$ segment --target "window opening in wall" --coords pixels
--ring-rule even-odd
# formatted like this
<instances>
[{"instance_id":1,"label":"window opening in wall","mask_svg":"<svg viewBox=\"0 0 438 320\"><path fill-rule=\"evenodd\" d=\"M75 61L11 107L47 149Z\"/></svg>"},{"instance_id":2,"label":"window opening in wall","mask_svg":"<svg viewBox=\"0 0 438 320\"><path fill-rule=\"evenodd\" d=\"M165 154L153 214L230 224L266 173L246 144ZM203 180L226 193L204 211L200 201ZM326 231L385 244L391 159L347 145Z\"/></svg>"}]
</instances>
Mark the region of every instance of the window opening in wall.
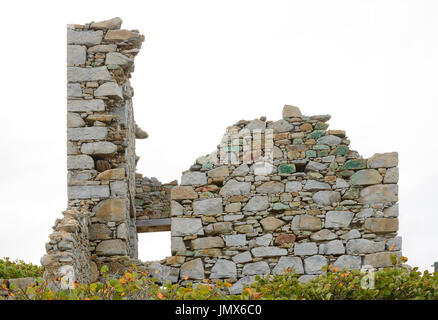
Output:
<instances>
[{"instance_id":1,"label":"window opening in wall","mask_svg":"<svg viewBox=\"0 0 438 320\"><path fill-rule=\"evenodd\" d=\"M166 257L171 256L171 235L170 231L166 231L162 232L158 232L138 233L138 258L142 261L151 261L164 259Z\"/></svg>"}]
</instances>

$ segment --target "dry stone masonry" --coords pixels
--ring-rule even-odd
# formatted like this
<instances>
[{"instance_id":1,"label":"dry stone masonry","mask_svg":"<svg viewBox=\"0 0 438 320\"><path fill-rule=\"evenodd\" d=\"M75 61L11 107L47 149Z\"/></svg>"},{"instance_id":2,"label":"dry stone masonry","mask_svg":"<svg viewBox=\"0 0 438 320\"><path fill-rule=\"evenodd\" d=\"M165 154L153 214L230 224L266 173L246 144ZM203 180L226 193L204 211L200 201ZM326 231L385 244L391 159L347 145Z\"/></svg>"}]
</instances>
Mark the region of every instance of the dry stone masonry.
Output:
<instances>
[{"instance_id":1,"label":"dry stone masonry","mask_svg":"<svg viewBox=\"0 0 438 320\"><path fill-rule=\"evenodd\" d=\"M283 110L283 119L276 121L267 121L264 117L251 121L240 121L227 129L227 135L234 136L236 132L243 133L246 129L256 131L262 136L261 154L273 154L273 163L253 161L258 151L250 150L245 153L245 136L236 137L226 148L235 164L225 164L219 160L224 145L218 147L217 152L198 158L193 166L181 176L181 185L173 188L171 210L172 257L166 262L169 266L180 269L180 277L187 276L190 280L211 279L225 279L234 283L231 292L241 292L243 284L253 282L255 275L278 274L289 268L300 274L302 282L323 272L321 268L330 264L339 268L360 268L364 265L370 265L377 268L391 266L391 254L401 255L401 238L397 236L398 224L398 153L377 154L365 160L355 151L349 149L350 142L343 130L328 130L329 115L303 116L298 108L286 105Z\"/></svg>"},{"instance_id":2,"label":"dry stone masonry","mask_svg":"<svg viewBox=\"0 0 438 320\"><path fill-rule=\"evenodd\" d=\"M229 127L215 152L199 158L182 176L180 186L176 181L165 184L136 172L135 140L148 138L148 134L135 124L132 101L133 93L129 80L134 69L134 58L139 53L144 37L136 30L122 30L120 17L110 20L82 25L68 25L67 32L67 135L68 206L61 219L57 220L46 247L47 253L41 260L46 269L45 277L54 288L67 288L76 280L89 283L99 278L98 270L105 263L114 274L133 262L150 271L162 281L200 281L204 279L225 279L233 284L231 292L237 293L257 275L278 274L289 268L295 270L303 282L321 273L321 268L330 264L339 268L359 268L367 264L377 268L391 266L391 254L401 255L401 239L398 235L398 156L396 152L377 154L366 160L349 148L350 142L343 130L329 130L330 115L304 116L297 107L285 105L280 121L267 121L265 117L249 121L242 120ZM137 232L171 231L171 256L160 261L142 262L137 259Z\"/></svg>"}]
</instances>

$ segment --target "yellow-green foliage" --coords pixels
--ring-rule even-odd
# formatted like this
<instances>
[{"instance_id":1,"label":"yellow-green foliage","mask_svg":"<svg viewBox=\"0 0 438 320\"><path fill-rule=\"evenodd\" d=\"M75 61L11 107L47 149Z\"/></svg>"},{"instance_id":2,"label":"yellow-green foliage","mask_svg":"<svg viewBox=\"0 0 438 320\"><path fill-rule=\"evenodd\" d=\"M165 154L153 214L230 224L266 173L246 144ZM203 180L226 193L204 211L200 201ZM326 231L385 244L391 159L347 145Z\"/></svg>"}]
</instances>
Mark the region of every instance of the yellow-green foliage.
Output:
<instances>
[{"instance_id":1,"label":"yellow-green foliage","mask_svg":"<svg viewBox=\"0 0 438 320\"><path fill-rule=\"evenodd\" d=\"M34 265L31 263L27 263L21 260L9 261L11 260L7 257L0 260L0 279L10 279L26 277L34 277L34 278L42 276L44 271L43 267Z\"/></svg>"},{"instance_id":2,"label":"yellow-green foliage","mask_svg":"<svg viewBox=\"0 0 438 320\"><path fill-rule=\"evenodd\" d=\"M266 278L256 277L256 281L248 287L239 295L228 295L226 289L232 285L222 281L213 283L210 279L196 286L166 283L163 287L159 285L156 280L143 272L139 272L134 265L122 277L112 278L107 274L107 269L104 265L101 271L102 281L87 285L74 283L75 288L54 293L47 286L43 279L39 278L37 284L30 287L23 291L16 291L5 298L12 299L50 300L54 299L65 300L140 300L144 299L153 300L236 300L261 299L326 300L359 299L375 300L388 299L438 299L438 273L420 272L415 268L410 271L404 268L385 268L374 273L374 288L367 289L360 285L364 275L358 270L346 271L331 267L325 268L323 274L306 283L300 284L298 280L299 276L290 270L286 270L282 275L267 276Z\"/></svg>"}]
</instances>

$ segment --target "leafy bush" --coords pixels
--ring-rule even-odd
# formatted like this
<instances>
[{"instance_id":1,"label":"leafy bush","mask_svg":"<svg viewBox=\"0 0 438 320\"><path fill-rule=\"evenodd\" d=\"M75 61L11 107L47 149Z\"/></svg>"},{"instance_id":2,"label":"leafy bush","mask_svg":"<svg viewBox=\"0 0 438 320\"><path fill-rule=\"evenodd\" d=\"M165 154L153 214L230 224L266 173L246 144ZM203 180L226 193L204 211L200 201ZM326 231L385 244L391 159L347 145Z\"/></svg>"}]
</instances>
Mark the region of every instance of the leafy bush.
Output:
<instances>
[{"instance_id":1,"label":"leafy bush","mask_svg":"<svg viewBox=\"0 0 438 320\"><path fill-rule=\"evenodd\" d=\"M8 279L28 277L32 277L36 278L42 276L44 271L43 267L34 265L31 263L27 263L21 260L12 261L7 257L0 260L0 279Z\"/></svg>"},{"instance_id":2,"label":"leafy bush","mask_svg":"<svg viewBox=\"0 0 438 320\"><path fill-rule=\"evenodd\" d=\"M191 284L184 286L180 283L175 284L167 283L163 286L158 284L157 280L144 272L139 272L135 266L128 270L122 277L112 278L107 274L107 269L104 265L101 271L101 281L87 285L75 283L72 289L56 292L52 292L42 278L38 278L38 284L31 286L24 291L20 290L10 293L6 299L59 300L167 300L256 300L260 299L323 300L345 300L422 299L438 299L438 273L419 272L417 267L411 270L393 266L374 272L374 281L373 286L363 286L364 274L357 270L348 271L330 267L324 269L322 274L306 283L298 282L299 275L289 270L280 275L268 276L264 278L256 276L256 281L248 287L239 295L229 295L226 290L232 285L223 281L214 282L210 280L205 280L201 283L196 285Z\"/></svg>"}]
</instances>

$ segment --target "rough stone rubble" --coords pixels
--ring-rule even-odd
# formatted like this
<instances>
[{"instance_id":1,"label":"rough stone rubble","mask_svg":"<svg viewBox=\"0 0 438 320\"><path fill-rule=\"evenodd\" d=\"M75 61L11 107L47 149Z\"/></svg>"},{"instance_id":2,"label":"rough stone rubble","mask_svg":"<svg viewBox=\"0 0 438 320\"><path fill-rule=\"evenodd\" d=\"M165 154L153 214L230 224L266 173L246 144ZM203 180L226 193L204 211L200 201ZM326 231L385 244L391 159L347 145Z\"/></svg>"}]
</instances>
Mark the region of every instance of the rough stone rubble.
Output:
<instances>
[{"instance_id":1,"label":"rough stone rubble","mask_svg":"<svg viewBox=\"0 0 438 320\"><path fill-rule=\"evenodd\" d=\"M245 138L239 137L224 149L238 164L221 164L223 148L200 158L181 176L181 184L164 184L136 173L135 139L149 136L134 121L132 102L133 90L128 81L134 68L134 60L145 38L136 30L120 30L122 19L115 19L83 25L69 25L67 31L67 130L68 206L63 218L56 221L50 240L46 245L47 253L41 260L46 269L45 279L54 284L57 277L66 277L72 281L90 282L97 280L99 267L106 263L114 273L133 261L156 273L161 280L177 281L187 277L189 281L200 281L205 278L226 280L234 284L230 291L238 292L257 275L282 273L285 268L294 269L304 281L322 272L321 267L330 264L339 268L359 268L364 265L371 265L377 268L391 265L390 254L401 255L401 239L398 235L398 156L396 152L379 154L365 160L355 151L349 149L350 142L343 130L330 130L327 125L330 115L303 116L297 107L285 105L281 121L267 121L265 117L249 121L242 120L226 129L229 134L244 133L247 129L260 135L263 141L273 140L271 144L262 143L260 153L244 151ZM161 261L141 263L137 259L137 232L144 232L136 224L141 220L167 219L171 216L171 256ZM261 163L254 160L258 155L273 155L273 163Z\"/></svg>"}]
</instances>

